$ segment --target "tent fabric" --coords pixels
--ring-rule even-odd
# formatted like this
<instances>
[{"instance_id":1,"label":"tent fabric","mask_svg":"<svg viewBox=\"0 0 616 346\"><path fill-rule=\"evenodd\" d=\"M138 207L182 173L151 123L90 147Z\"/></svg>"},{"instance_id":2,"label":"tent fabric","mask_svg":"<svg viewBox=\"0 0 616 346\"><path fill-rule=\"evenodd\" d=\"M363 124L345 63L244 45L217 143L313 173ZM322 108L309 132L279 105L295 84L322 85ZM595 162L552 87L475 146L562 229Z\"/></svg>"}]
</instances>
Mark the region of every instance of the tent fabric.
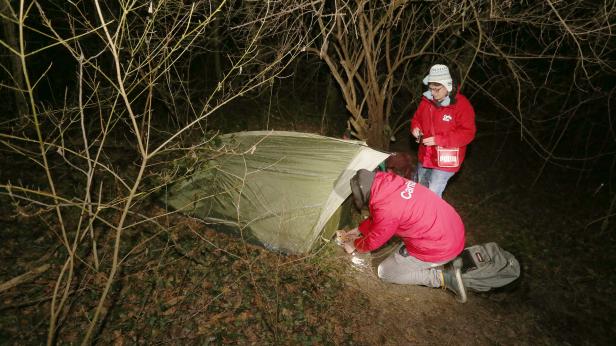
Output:
<instances>
[{"instance_id":1,"label":"tent fabric","mask_svg":"<svg viewBox=\"0 0 616 346\"><path fill-rule=\"evenodd\" d=\"M171 186L166 197L167 204L172 208L205 220L227 224L238 228L242 233L256 239L270 249L297 254L308 252L333 216L341 205L350 194L349 181L356 171L362 168L372 170L390 154L371 149L362 142L328 137L313 134L281 131L250 131L228 134L219 137L221 145L218 151L225 153L212 160L203 163L199 169Z\"/></svg>"}]
</instances>

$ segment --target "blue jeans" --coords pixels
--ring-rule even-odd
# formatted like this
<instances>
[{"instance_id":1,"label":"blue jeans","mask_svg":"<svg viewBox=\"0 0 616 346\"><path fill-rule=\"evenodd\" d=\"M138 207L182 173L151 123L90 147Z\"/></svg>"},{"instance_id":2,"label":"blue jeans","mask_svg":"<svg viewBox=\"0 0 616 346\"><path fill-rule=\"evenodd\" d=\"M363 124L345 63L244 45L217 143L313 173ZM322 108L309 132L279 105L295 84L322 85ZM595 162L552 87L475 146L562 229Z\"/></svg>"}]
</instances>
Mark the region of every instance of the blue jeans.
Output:
<instances>
[{"instance_id":1,"label":"blue jeans","mask_svg":"<svg viewBox=\"0 0 616 346\"><path fill-rule=\"evenodd\" d=\"M441 170L434 168L425 168L421 163L417 163L417 170L415 174L414 180L424 186L428 188L442 198L443 191L446 187L448 180L456 173Z\"/></svg>"}]
</instances>

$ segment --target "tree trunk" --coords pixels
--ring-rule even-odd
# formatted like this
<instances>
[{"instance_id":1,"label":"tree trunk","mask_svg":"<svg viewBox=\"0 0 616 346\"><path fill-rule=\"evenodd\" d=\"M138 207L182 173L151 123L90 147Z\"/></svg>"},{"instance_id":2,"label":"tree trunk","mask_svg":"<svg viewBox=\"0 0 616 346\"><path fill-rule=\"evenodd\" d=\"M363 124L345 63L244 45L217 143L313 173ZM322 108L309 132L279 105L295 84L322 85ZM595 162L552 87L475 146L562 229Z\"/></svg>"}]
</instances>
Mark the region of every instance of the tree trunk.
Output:
<instances>
[{"instance_id":1,"label":"tree trunk","mask_svg":"<svg viewBox=\"0 0 616 346\"><path fill-rule=\"evenodd\" d=\"M367 144L372 148L385 151L389 149L389 145L390 139L385 130L387 125L384 118L384 109L377 104L373 107L370 107L369 110L370 117L367 126Z\"/></svg>"},{"instance_id":2,"label":"tree trunk","mask_svg":"<svg viewBox=\"0 0 616 346\"><path fill-rule=\"evenodd\" d=\"M11 76L15 87L14 94L15 107L20 117L21 118L29 114L28 104L25 96L23 92L24 83L24 79L21 62L19 56L12 54L9 50L9 56L11 71ZM2 20L2 27L4 34L4 41L15 50L18 50L19 44L14 23L8 20ZM0 0L0 13L6 17L16 19L16 17L9 3L9 0Z\"/></svg>"}]
</instances>

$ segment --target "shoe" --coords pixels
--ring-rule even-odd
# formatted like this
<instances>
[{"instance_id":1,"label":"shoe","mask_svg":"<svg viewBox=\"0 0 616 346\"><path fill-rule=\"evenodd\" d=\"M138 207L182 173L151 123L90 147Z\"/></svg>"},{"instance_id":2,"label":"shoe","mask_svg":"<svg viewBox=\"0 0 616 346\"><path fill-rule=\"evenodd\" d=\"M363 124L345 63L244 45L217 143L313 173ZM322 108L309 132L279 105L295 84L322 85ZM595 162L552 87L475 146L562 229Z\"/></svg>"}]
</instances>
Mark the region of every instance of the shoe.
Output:
<instances>
[{"instance_id":1,"label":"shoe","mask_svg":"<svg viewBox=\"0 0 616 346\"><path fill-rule=\"evenodd\" d=\"M452 291L455 294L457 302L464 303L467 301L467 297L466 290L463 283L461 276L462 259L458 257L450 262L446 264L441 272L441 286L445 289Z\"/></svg>"}]
</instances>

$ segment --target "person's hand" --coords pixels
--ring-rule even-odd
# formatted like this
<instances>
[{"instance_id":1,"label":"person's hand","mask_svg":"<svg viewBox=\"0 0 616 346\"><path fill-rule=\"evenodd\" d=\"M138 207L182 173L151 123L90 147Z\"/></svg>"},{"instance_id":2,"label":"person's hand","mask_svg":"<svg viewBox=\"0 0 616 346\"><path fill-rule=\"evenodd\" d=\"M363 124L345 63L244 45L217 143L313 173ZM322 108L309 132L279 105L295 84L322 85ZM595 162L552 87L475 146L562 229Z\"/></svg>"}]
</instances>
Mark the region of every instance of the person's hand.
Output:
<instances>
[{"instance_id":1,"label":"person's hand","mask_svg":"<svg viewBox=\"0 0 616 346\"><path fill-rule=\"evenodd\" d=\"M360 237L361 233L359 232L358 228L354 228L346 232L345 236L347 239L351 239L354 240Z\"/></svg>"},{"instance_id":2,"label":"person's hand","mask_svg":"<svg viewBox=\"0 0 616 346\"><path fill-rule=\"evenodd\" d=\"M352 240L346 241L343 243L343 247L345 251L349 254L350 254L354 253L356 249L354 245L354 239Z\"/></svg>"},{"instance_id":3,"label":"person's hand","mask_svg":"<svg viewBox=\"0 0 616 346\"><path fill-rule=\"evenodd\" d=\"M340 230L336 231L336 238L338 245L342 246L347 253L351 254L356 251L354 244L355 239L360 238L361 234L357 228L355 228L349 231Z\"/></svg>"},{"instance_id":4,"label":"person's hand","mask_svg":"<svg viewBox=\"0 0 616 346\"><path fill-rule=\"evenodd\" d=\"M361 234L357 228L348 231L342 230L340 230L336 231L336 236L340 243L342 243L348 241L352 241L360 237Z\"/></svg>"},{"instance_id":5,"label":"person's hand","mask_svg":"<svg viewBox=\"0 0 616 346\"><path fill-rule=\"evenodd\" d=\"M422 142L425 146L432 146L436 145L436 141L434 136L432 137L428 137L423 139Z\"/></svg>"},{"instance_id":6,"label":"person's hand","mask_svg":"<svg viewBox=\"0 0 616 346\"><path fill-rule=\"evenodd\" d=\"M418 128L413 128L411 133L415 138L419 138L421 135L421 130Z\"/></svg>"}]
</instances>

